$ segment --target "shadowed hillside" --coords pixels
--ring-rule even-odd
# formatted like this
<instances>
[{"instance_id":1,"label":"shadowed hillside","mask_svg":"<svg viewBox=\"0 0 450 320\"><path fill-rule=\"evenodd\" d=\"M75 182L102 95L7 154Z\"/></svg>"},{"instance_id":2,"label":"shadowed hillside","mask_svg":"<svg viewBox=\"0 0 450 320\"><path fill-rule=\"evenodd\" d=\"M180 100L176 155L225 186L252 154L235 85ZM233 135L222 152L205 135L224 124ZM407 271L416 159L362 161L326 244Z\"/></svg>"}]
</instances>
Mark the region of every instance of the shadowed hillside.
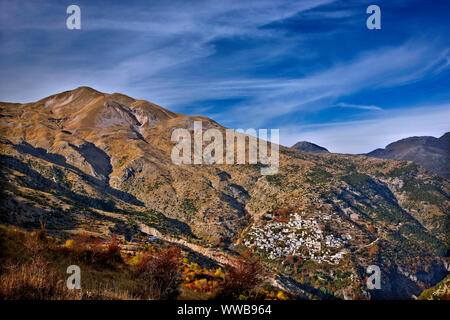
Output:
<instances>
[{"instance_id":1,"label":"shadowed hillside","mask_svg":"<svg viewBox=\"0 0 450 320\"><path fill-rule=\"evenodd\" d=\"M390 144L384 149L377 149L366 154L367 156L388 159L396 159L412 161L417 164L422 166L432 172L448 179L450 178L450 133L448 132L439 138L423 136L425 137L411 137L394 142Z\"/></svg>"}]
</instances>

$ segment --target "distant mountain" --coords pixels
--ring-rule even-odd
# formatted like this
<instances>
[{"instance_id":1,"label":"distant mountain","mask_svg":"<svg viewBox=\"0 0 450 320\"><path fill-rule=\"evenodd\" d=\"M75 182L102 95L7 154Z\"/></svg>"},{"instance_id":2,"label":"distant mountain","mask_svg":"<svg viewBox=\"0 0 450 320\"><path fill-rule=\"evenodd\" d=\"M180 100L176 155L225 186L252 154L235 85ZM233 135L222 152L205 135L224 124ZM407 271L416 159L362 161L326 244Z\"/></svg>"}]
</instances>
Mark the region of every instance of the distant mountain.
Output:
<instances>
[{"instance_id":1,"label":"distant mountain","mask_svg":"<svg viewBox=\"0 0 450 320\"><path fill-rule=\"evenodd\" d=\"M441 137L437 138L430 136L410 137L391 143L384 149L377 149L366 154L367 156L386 159L396 159L412 161L434 173L446 178L450 177L449 159L450 141L450 132L448 132Z\"/></svg>"},{"instance_id":2,"label":"distant mountain","mask_svg":"<svg viewBox=\"0 0 450 320\"><path fill-rule=\"evenodd\" d=\"M329 152L326 148L322 147L310 142L304 141L300 141L293 145L291 148L302 151L306 152L315 153L329 153Z\"/></svg>"}]
</instances>

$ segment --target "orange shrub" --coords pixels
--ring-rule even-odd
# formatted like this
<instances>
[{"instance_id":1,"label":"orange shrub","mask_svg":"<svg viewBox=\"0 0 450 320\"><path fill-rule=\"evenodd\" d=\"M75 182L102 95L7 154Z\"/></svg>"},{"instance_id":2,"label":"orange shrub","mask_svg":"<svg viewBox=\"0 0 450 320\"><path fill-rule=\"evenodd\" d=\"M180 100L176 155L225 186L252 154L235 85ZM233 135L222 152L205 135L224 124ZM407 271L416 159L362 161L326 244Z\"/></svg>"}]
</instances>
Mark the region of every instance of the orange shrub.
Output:
<instances>
[{"instance_id":1,"label":"orange shrub","mask_svg":"<svg viewBox=\"0 0 450 320\"><path fill-rule=\"evenodd\" d=\"M75 240L69 239L67 241L66 239L66 243L65 241L64 247L69 248L74 248L75 246Z\"/></svg>"}]
</instances>

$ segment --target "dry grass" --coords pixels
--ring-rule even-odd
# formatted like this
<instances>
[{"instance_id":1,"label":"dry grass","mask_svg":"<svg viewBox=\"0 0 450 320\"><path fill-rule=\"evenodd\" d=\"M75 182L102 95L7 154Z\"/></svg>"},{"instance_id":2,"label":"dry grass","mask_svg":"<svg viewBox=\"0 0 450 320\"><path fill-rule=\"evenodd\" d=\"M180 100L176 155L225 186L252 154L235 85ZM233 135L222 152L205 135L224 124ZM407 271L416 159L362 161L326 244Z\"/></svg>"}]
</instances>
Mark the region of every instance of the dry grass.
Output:
<instances>
[{"instance_id":1,"label":"dry grass","mask_svg":"<svg viewBox=\"0 0 450 320\"><path fill-rule=\"evenodd\" d=\"M121 245L114 235L110 241L105 242L86 233L80 235L66 246L46 235L44 224L39 231L28 233L12 228L7 228L0 225L0 299L29 300L68 300L75 299L98 300L165 299L175 299L181 297L192 299L234 298L251 290L260 283L262 271L259 262L247 256L237 261L234 266L228 269L226 280L219 287L219 295L213 296L188 290L182 284L182 262L180 249L176 247L161 249L155 253L143 252L136 264L127 264L120 255ZM74 264L81 268L81 290L70 290L66 288L67 267Z\"/></svg>"},{"instance_id":2,"label":"dry grass","mask_svg":"<svg viewBox=\"0 0 450 320\"><path fill-rule=\"evenodd\" d=\"M120 241L114 236L107 242L86 233L79 234L74 240L69 241L69 245L60 244L46 234L45 227L43 223L40 230L31 233L27 233L17 229L0 226L0 299L29 300L63 300L72 299L105 300L158 299L174 299L178 297L181 280L181 253L179 248L170 248L162 250L154 255L145 254L137 265L132 266L124 261L121 255ZM67 267L74 264L81 268L81 290L68 290L65 282L68 276L66 272Z\"/></svg>"},{"instance_id":3,"label":"dry grass","mask_svg":"<svg viewBox=\"0 0 450 320\"><path fill-rule=\"evenodd\" d=\"M49 265L43 257L39 257L31 263L20 265L9 265L0 276L0 299L5 300L60 300L79 299L80 295L77 291L67 289L65 282Z\"/></svg>"},{"instance_id":4,"label":"dry grass","mask_svg":"<svg viewBox=\"0 0 450 320\"><path fill-rule=\"evenodd\" d=\"M14 228L0 227L0 299L24 300L29 299L37 300L98 299L136 299L135 291L138 286L130 267L124 263L120 255L120 246L116 237L105 243L96 238L83 234L74 241L74 247L70 248L60 245L53 239L47 236L43 223L40 230L30 233L26 233ZM66 272L67 267L73 264L80 265L82 290L68 290L65 281L68 276Z\"/></svg>"}]
</instances>

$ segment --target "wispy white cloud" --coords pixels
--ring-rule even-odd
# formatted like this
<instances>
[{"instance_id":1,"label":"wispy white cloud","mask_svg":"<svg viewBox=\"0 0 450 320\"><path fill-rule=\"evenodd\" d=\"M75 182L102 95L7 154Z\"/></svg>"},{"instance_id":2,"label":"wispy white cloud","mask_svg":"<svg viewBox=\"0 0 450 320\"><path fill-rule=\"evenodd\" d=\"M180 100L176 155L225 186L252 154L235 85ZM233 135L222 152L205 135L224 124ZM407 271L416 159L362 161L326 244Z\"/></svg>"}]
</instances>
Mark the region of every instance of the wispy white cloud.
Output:
<instances>
[{"instance_id":1,"label":"wispy white cloud","mask_svg":"<svg viewBox=\"0 0 450 320\"><path fill-rule=\"evenodd\" d=\"M331 8L326 6L338 2L333 0L277 1L267 0L245 1L136 1L131 5L114 2L79 1L83 17L81 32L64 32L66 15L64 4L51 1L25 1L21 3L0 0L0 35L2 39L2 57L24 56L20 63L0 63L0 76L11 81L4 81L0 87L0 100L24 102L36 100L44 96L85 85L107 92L121 92L134 97L149 100L179 112L207 115L221 123L234 127L277 127L283 125L286 129L285 144L308 139L339 152L364 152L423 129L423 135L444 128L443 117L447 114L445 109L423 108L424 124L420 126L420 115L393 113L384 104L374 105L369 101L352 102L351 96L362 91L396 87L437 76L450 68L450 49L445 42L434 41L434 35L388 45L373 46L366 50L358 44L345 55L327 60L321 60L321 52L314 52L308 45L308 34L285 35L281 29L265 27L303 12L302 18L330 25L330 19L341 19L339 24L348 26L361 18L361 10L342 3ZM283 121L293 115L309 114L335 106L360 111L378 117L356 122L315 126L286 126ZM293 59L292 72L272 74L266 70L259 72L265 65L275 65L279 57ZM221 41L258 41L258 46L219 51ZM208 108L207 100L221 100L235 99L234 105ZM327 30L314 33L315 40L330 32L340 33L338 26L333 31ZM45 45L29 36L30 30L45 41ZM440 124L432 126L434 115ZM82 46L80 39L87 42Z\"/></svg>"},{"instance_id":2,"label":"wispy white cloud","mask_svg":"<svg viewBox=\"0 0 450 320\"><path fill-rule=\"evenodd\" d=\"M445 53L447 49L439 49L420 41L412 41L396 47L381 48L375 51L363 53L358 57L344 63L337 63L331 67L297 79L236 79L218 82L202 82L189 88L189 94L194 93L197 99L202 98L208 99L213 97L226 98L236 96L248 96L253 98L240 105L224 114L218 115L220 121L237 121L244 122L249 126L260 126L268 124L275 118L295 112L317 111L332 106L337 98L350 95L364 89L368 89L401 86L412 81L418 81L448 69L447 57L444 53L437 57L435 52L441 50ZM364 109L379 110L379 107L369 105L360 107ZM252 114L252 118L242 118L242 114ZM183 95L182 89L177 95Z\"/></svg>"},{"instance_id":3,"label":"wispy white cloud","mask_svg":"<svg viewBox=\"0 0 450 320\"><path fill-rule=\"evenodd\" d=\"M298 126L290 126L280 129L280 144L290 146L299 141L309 141L325 147L332 152L357 154L369 152L377 148L383 148L388 144L403 138L414 136L432 136L439 137L444 133L450 131L450 126L448 122L450 118L450 104L444 104L440 105L418 106L413 108L385 110L383 116L376 117L369 120L364 120L322 124Z\"/></svg>"},{"instance_id":4,"label":"wispy white cloud","mask_svg":"<svg viewBox=\"0 0 450 320\"><path fill-rule=\"evenodd\" d=\"M4 40L2 52L11 56L23 54L32 55L35 60L25 59L18 65L5 65L0 72L1 76L14 75L15 83L10 83L0 89L0 100L27 101L38 99L47 93L46 87L54 88L53 92L63 87L68 89L75 83L82 85L92 84L95 88L110 88L105 91L120 91L164 104L169 107L180 102L188 104L196 97L202 99L212 95L204 93L218 80L205 75L198 82L182 72L186 69L195 67L197 61L215 54L214 40L238 37L271 37L275 31L262 29L262 26L335 1L331 0L309 0L294 2L287 0L276 1L264 0L199 1L189 2L179 0L163 1L137 1L132 4L84 1L79 0L82 14L82 29L78 34L65 30L66 14L64 4L51 1L25 1L21 4L0 0L0 27ZM86 52L85 48L72 48L64 52L64 46L70 48L71 42L96 32L126 32L97 52ZM40 44L35 48L22 38L14 36L14 32L22 33L31 30L36 31L41 36L45 31L50 39L59 32L59 38L44 46ZM232 87L229 94L224 93L226 86L212 91L227 96L232 95ZM267 60L286 48L268 51ZM228 59L223 68L234 63ZM24 84L30 91L23 92Z\"/></svg>"},{"instance_id":5,"label":"wispy white cloud","mask_svg":"<svg viewBox=\"0 0 450 320\"><path fill-rule=\"evenodd\" d=\"M370 110L375 110L379 111L383 110L382 108L374 105L360 105L344 103L339 103L335 105L338 107L355 109Z\"/></svg>"}]
</instances>

